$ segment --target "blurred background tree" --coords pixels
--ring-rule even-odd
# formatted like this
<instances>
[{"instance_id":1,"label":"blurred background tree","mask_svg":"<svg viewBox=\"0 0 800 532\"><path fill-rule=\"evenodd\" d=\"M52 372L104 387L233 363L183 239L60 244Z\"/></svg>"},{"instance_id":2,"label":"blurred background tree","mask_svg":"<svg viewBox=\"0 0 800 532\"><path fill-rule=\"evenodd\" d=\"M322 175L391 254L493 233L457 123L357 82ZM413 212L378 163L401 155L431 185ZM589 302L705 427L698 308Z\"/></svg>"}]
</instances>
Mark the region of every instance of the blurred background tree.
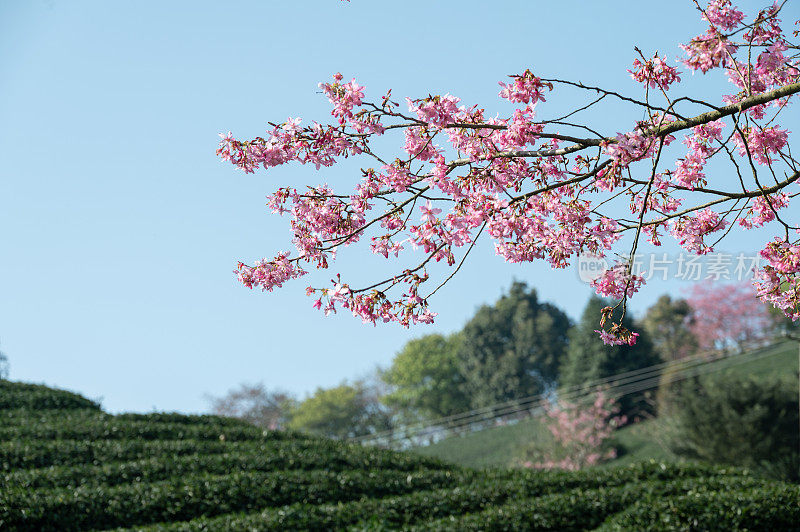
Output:
<instances>
[{"instance_id":1,"label":"blurred background tree","mask_svg":"<svg viewBox=\"0 0 800 532\"><path fill-rule=\"evenodd\" d=\"M323 436L342 439L360 436L386 430L392 428L392 413L384 407L368 385L360 380L351 385L346 383L328 389L318 388L313 394L301 402L292 410L288 428L312 433Z\"/></svg>"},{"instance_id":2,"label":"blurred background tree","mask_svg":"<svg viewBox=\"0 0 800 532\"><path fill-rule=\"evenodd\" d=\"M693 354L697 350L698 342L691 329L693 317L693 309L685 299L674 299L666 294L659 297L655 304L649 307L641 323L652 343L655 351L663 361L679 360Z\"/></svg>"},{"instance_id":3,"label":"blurred background tree","mask_svg":"<svg viewBox=\"0 0 800 532\"><path fill-rule=\"evenodd\" d=\"M597 341L597 334L595 330L599 329L599 317L604 307L613 306L614 302L593 295L587 303L580 321L569 333L569 344L561 370L559 384L560 388L579 387L608 377L661 363L662 359L654 349L646 330L626 315L622 321L623 327L640 332L640 337L635 345L607 345ZM651 415L655 412L654 401L644 392L636 392L617 398L621 413L633 422L637 417ZM612 317L613 321L619 322L618 309ZM606 383L613 388L616 379Z\"/></svg>"},{"instance_id":4,"label":"blurred background tree","mask_svg":"<svg viewBox=\"0 0 800 532\"><path fill-rule=\"evenodd\" d=\"M754 296L752 286L746 283L698 283L693 286L688 302L693 311L691 329L698 342L698 346L701 351L718 350L724 352L733 351L740 352L746 347L766 342L771 339L774 321L770 316L767 305Z\"/></svg>"},{"instance_id":5,"label":"blurred background tree","mask_svg":"<svg viewBox=\"0 0 800 532\"><path fill-rule=\"evenodd\" d=\"M296 401L288 392L267 390L263 383L251 384L242 383L239 387L231 390L224 397L207 397L211 404L211 412L217 415L240 418L255 425L273 430L285 429L291 411Z\"/></svg>"},{"instance_id":6,"label":"blurred background tree","mask_svg":"<svg viewBox=\"0 0 800 532\"><path fill-rule=\"evenodd\" d=\"M7 357L4 352L0 351L0 379L8 379L9 375L10 367Z\"/></svg>"},{"instance_id":7,"label":"blurred background tree","mask_svg":"<svg viewBox=\"0 0 800 532\"><path fill-rule=\"evenodd\" d=\"M462 334L455 333L448 336L437 334L431 334L409 341L394 358L390 367L381 373L381 377L390 387L390 391L381 399L386 404L397 409L404 421L438 418L469 410L470 400L463 390L464 378L458 367L457 353L462 341Z\"/></svg>"},{"instance_id":8,"label":"blurred background tree","mask_svg":"<svg viewBox=\"0 0 800 532\"><path fill-rule=\"evenodd\" d=\"M676 399L677 408L668 432L668 443L674 453L687 458L757 469L776 477L795 481L800 480L800 441L797 379L770 377L755 378L732 374L722 374L694 379L683 384Z\"/></svg>"},{"instance_id":9,"label":"blurred background tree","mask_svg":"<svg viewBox=\"0 0 800 532\"><path fill-rule=\"evenodd\" d=\"M479 308L475 315L465 326L462 332L463 338L457 351L458 367L464 378L462 389L465 395L469 397L471 408L477 408L541 393L553 387L557 381L559 367L567 347L567 333L572 323L566 314L554 305L539 301L535 289L529 289L525 283L514 281L508 293L504 295L492 306L485 305Z\"/></svg>"}]
</instances>

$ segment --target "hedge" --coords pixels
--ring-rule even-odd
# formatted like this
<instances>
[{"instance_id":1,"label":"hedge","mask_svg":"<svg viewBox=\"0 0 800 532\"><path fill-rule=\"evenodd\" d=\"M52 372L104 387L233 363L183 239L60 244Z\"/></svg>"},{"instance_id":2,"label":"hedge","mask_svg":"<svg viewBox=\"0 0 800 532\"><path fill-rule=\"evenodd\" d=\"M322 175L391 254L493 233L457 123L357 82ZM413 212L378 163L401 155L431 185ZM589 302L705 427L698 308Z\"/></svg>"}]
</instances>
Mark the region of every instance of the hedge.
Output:
<instances>
[{"instance_id":1,"label":"hedge","mask_svg":"<svg viewBox=\"0 0 800 532\"><path fill-rule=\"evenodd\" d=\"M523 470L467 470L432 459L293 433L265 431L234 419L171 413L107 415L95 403L69 392L4 381L0 383L0 481L0 530L73 530L123 527L152 530L327 530L334 529L499 530L569 530L602 527L606 530L788 529L800 522L800 487L761 479L742 469L695 464L669 465L654 462L575 472Z\"/></svg>"},{"instance_id":2,"label":"hedge","mask_svg":"<svg viewBox=\"0 0 800 532\"><path fill-rule=\"evenodd\" d=\"M479 512L420 522L410 529L419 531L480 530L513 531L520 530L578 530L593 529L601 525L609 517L638 502L642 506L670 502L672 496L679 496L688 492L711 490L728 490L738 487L748 487L756 490L768 488L772 482L750 477L702 477L695 479L683 479L665 482L636 482L619 486L590 489L580 488L529 499L517 500L498 506L491 507ZM627 528L622 524L623 530L652 530L652 522L644 519ZM761 510L766 511L772 506L767 498L761 502ZM781 521L795 514L775 511L780 517Z\"/></svg>"},{"instance_id":3,"label":"hedge","mask_svg":"<svg viewBox=\"0 0 800 532\"><path fill-rule=\"evenodd\" d=\"M246 442L173 440L141 441L136 440L120 441L109 440L96 442L72 440L44 441L31 440L0 442L0 470L9 471L63 465L97 465L110 462L136 460L155 457L167 460L173 457L197 454L215 454L242 449L247 449L256 452L268 452L274 448L275 442ZM302 442L288 441L285 445L302 445Z\"/></svg>"},{"instance_id":4,"label":"hedge","mask_svg":"<svg viewBox=\"0 0 800 532\"><path fill-rule=\"evenodd\" d=\"M248 441L282 439L296 439L296 435L285 432L264 430L253 426L241 425L220 426L211 424L153 423L145 421L122 421L111 417L103 419L97 419L74 423L55 421L0 428L0 440L24 439L63 440L127 440L131 439L144 440L177 439Z\"/></svg>"},{"instance_id":5,"label":"hedge","mask_svg":"<svg viewBox=\"0 0 800 532\"><path fill-rule=\"evenodd\" d=\"M413 456L367 448L328 448L311 445L278 445L268 448L255 448L217 454L193 454L168 458L157 457L133 461L98 465L57 466L9 472L0 476L0 484L8 487L29 489L88 486L113 486L134 482L151 482L196 473L219 474L234 472L326 469L330 471L365 470L373 469L403 471L438 470L451 468L433 459L421 460Z\"/></svg>"},{"instance_id":6,"label":"hedge","mask_svg":"<svg viewBox=\"0 0 800 532\"><path fill-rule=\"evenodd\" d=\"M700 489L675 498L657 500L637 501L631 506L611 519L603 526L602 530L655 530L672 531L695 530L797 530L800 526L800 486L784 484L765 484L753 489L741 489L712 492Z\"/></svg>"},{"instance_id":7,"label":"hedge","mask_svg":"<svg viewBox=\"0 0 800 532\"><path fill-rule=\"evenodd\" d=\"M117 527L165 521L176 521L298 502L309 504L353 500L365 496L378 497L448 486L464 480L467 473L459 474L446 471L432 471L421 473L395 472L364 472L291 471L270 473L237 473L219 476L199 475L159 482L121 486L29 491L17 490L0 493L0 529L57 530L61 531Z\"/></svg>"},{"instance_id":8,"label":"hedge","mask_svg":"<svg viewBox=\"0 0 800 532\"><path fill-rule=\"evenodd\" d=\"M116 415L112 415L96 409L59 409L55 408L41 409L24 407L20 408L0 409L0 428L23 426L37 424L68 426L76 424L96 423L104 421L115 420L122 423L137 422L146 422L151 424L194 425L225 427L249 427L255 430L259 429L239 419L212 415L187 415L176 413L152 413L146 414L128 413Z\"/></svg>"},{"instance_id":9,"label":"hedge","mask_svg":"<svg viewBox=\"0 0 800 532\"><path fill-rule=\"evenodd\" d=\"M54 389L41 385L13 382L0 379L0 410L25 408L32 409L60 409L64 410L81 409L100 410L100 405L96 402L71 392Z\"/></svg>"},{"instance_id":10,"label":"hedge","mask_svg":"<svg viewBox=\"0 0 800 532\"><path fill-rule=\"evenodd\" d=\"M334 529L358 524L366 528L395 527L412 524L420 520L480 511L490 506L504 503L507 499L527 501L532 497L568 491L578 485L584 490L602 486L625 485L644 476L661 477L657 483L669 481L684 483L688 486L701 482L714 482L728 486L749 482L761 485L761 480L750 478L746 471L736 471L742 476L729 476L730 469L694 465L670 466L653 463L644 463L611 470L589 470L577 472L546 471L510 471L494 470L466 477L456 488L414 493L396 497L366 500L343 504L319 506L304 504L296 504L280 508L271 508L250 514L227 515L214 518L202 518L182 523L164 523L151 526L144 530L178 530L182 531L240 529L259 530L308 529ZM695 477L708 478L713 480L699 480Z\"/></svg>"}]
</instances>

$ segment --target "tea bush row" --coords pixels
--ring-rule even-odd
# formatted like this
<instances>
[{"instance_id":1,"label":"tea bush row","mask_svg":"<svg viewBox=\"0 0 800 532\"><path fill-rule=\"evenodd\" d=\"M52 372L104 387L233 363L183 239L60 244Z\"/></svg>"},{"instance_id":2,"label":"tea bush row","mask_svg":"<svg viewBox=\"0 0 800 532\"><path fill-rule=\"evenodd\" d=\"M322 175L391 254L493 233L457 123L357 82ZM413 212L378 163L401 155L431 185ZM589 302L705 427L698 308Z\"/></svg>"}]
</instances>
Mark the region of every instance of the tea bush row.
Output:
<instances>
[{"instance_id":1,"label":"tea bush row","mask_svg":"<svg viewBox=\"0 0 800 532\"><path fill-rule=\"evenodd\" d=\"M112 462L137 460L152 457L168 460L174 457L198 454L215 454L240 450L249 450L255 453L262 452L271 452L279 442L238 442L218 441L166 440L149 441L123 440L90 441L72 440L44 441L38 440L16 440L0 442L0 470L7 471L65 465L98 465ZM288 440L287 445L302 445L302 441Z\"/></svg>"},{"instance_id":2,"label":"tea bush row","mask_svg":"<svg viewBox=\"0 0 800 532\"><path fill-rule=\"evenodd\" d=\"M33 423L17 426L0 428L0 441L36 439L59 440L145 440L178 439L246 441L297 438L296 434L279 431L267 431L247 424L223 426L208 424L156 423L145 421L122 421L112 417L102 419L86 420L82 422L63 422L59 420L42 423Z\"/></svg>"},{"instance_id":3,"label":"tea bush row","mask_svg":"<svg viewBox=\"0 0 800 532\"><path fill-rule=\"evenodd\" d=\"M369 470L419 471L425 469L446 469L450 467L432 459L419 459L413 456L376 449L342 448L326 448L322 446L278 445L263 451L249 449L219 454L194 454L166 459L161 457L91 466L58 466L10 472L0 476L0 484L12 489L19 488L31 489L88 486L112 486L134 482L153 482L197 473L220 474L234 472L326 469L330 471Z\"/></svg>"},{"instance_id":4,"label":"tea bush row","mask_svg":"<svg viewBox=\"0 0 800 532\"><path fill-rule=\"evenodd\" d=\"M41 385L11 382L4 380L0 380L0 410L27 408L28 409L59 409L64 410L83 409L100 410L100 405L97 403L77 394L61 390L57 390Z\"/></svg>"},{"instance_id":5,"label":"tea bush row","mask_svg":"<svg viewBox=\"0 0 800 532\"><path fill-rule=\"evenodd\" d=\"M43 441L33 440L0 442L0 471L16 471L0 477L9 479L18 474L20 479L35 477L41 474L59 476L59 472L45 473L44 468L73 467L89 465L102 466L112 466L116 463L144 460L162 461L167 465L179 456L191 460L196 456L207 456L224 453L242 454L244 458L257 459L262 456L270 456L296 463L306 460L313 460L317 463L326 459L330 465L345 464L367 469L377 464L386 468L410 470L420 467L440 469L451 468L437 459L354 445L343 442L317 438L294 437L263 441L241 442L220 441L174 440L141 441L133 440L80 441L76 440Z\"/></svg>"},{"instance_id":6,"label":"tea bush row","mask_svg":"<svg viewBox=\"0 0 800 532\"><path fill-rule=\"evenodd\" d=\"M787 484L765 484L753 489L735 489L727 491L699 491L673 498L642 501L638 501L608 521L601 529L607 531L638 530L797 530L800 526L800 486Z\"/></svg>"},{"instance_id":7,"label":"tea bush row","mask_svg":"<svg viewBox=\"0 0 800 532\"><path fill-rule=\"evenodd\" d=\"M574 472L552 471L524 471L492 470L481 472L459 472L460 482L455 487L441 490L418 492L397 497L364 500L344 504L317 506L305 504L295 504L280 508L271 508L248 514L226 515L214 518L202 518L183 523L166 523L154 525L146 530L241 530L337 529L357 523L367 516L363 526L371 528L379 522L381 527L393 527L436 516L446 516L479 511L491 505L501 504L508 499L520 500L555 493L561 493L579 486L584 489L608 485L622 485L648 478L657 478L656 482L677 481L692 485L702 482L697 477L722 479L727 485L736 485L750 479L747 471L692 464L668 465L652 462L636 464L622 468Z\"/></svg>"},{"instance_id":8,"label":"tea bush row","mask_svg":"<svg viewBox=\"0 0 800 532\"><path fill-rule=\"evenodd\" d=\"M4 491L0 494L0 530L71 530L107 528L167 521L184 521L203 515L208 516L300 502L311 504L354 500L365 496L381 497L454 485L464 480L464 475L445 471L432 471L421 473L395 472L363 472L292 471L265 473L237 473L221 476L199 475L153 483L120 486L28 491L24 490Z\"/></svg>"},{"instance_id":9,"label":"tea bush row","mask_svg":"<svg viewBox=\"0 0 800 532\"><path fill-rule=\"evenodd\" d=\"M463 528L512 530L534 528L565 530L598 525L607 516L620 510L644 493L654 497L690 491L699 485L715 489L729 489L733 486L761 486L763 481L747 477L702 477L691 479L683 478L669 482L648 482L644 485L628 484L621 487L588 489L581 488L549 494L540 493L537 498L530 498L536 488L524 480L488 480L479 478L454 488L418 492L380 499L367 499L347 503L321 505L297 504L279 508L270 508L256 513L225 515L213 518L201 518L182 523L163 523L144 528L145 531L264 530L328 530L352 527L356 529L395 529L423 522L419 529L457 530ZM518 518L519 511L528 512L527 518Z\"/></svg>"},{"instance_id":10,"label":"tea bush row","mask_svg":"<svg viewBox=\"0 0 800 532\"><path fill-rule=\"evenodd\" d=\"M155 413L143 414L131 413L112 415L99 410L85 408L77 409L36 409L24 408L0 409L0 427L22 427L34 424L53 426L67 426L77 424L96 423L109 420L115 420L120 423L129 422L145 422L153 424L161 424L227 427L253 427L240 419L211 415L188 415L176 413Z\"/></svg>"},{"instance_id":11,"label":"tea bush row","mask_svg":"<svg viewBox=\"0 0 800 532\"><path fill-rule=\"evenodd\" d=\"M477 512L418 522L411 530L415 531L486 530L506 531L527 530L580 530L593 529L603 524L608 518L634 505L644 508L670 505L671 501L685 499L687 493L704 493L717 496L738 489L747 489L751 494L768 489L776 483L756 478L731 476L727 477L705 477L664 482L639 482L618 486L589 489L579 488L564 492L513 501ZM765 498L755 505L760 511L771 512L779 523L798 514L785 508L775 510L769 498ZM646 518L630 523L620 523L621 530L655 530L657 521ZM718 525L691 529L733 530L739 528L726 526L724 521ZM797 493L796 487L788 485L773 489L786 494ZM378 520L372 522L370 526L382 523Z\"/></svg>"}]
</instances>

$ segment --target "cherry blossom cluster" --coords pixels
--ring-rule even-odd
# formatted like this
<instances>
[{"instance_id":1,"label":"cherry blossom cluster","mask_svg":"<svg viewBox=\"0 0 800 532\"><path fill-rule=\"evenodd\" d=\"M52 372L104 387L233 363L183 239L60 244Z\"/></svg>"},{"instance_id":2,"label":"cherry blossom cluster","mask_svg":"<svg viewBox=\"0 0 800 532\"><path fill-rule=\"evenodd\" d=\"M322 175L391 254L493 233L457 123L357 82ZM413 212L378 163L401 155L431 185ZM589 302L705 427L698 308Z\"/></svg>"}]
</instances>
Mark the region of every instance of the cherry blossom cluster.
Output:
<instances>
[{"instance_id":1,"label":"cherry blossom cluster","mask_svg":"<svg viewBox=\"0 0 800 532\"><path fill-rule=\"evenodd\" d=\"M359 86L354 77L350 82L342 83L343 77L341 73L336 73L333 77L334 83L320 83L319 87L328 98L333 107L331 114L338 119L341 126L355 119L352 109L362 104L362 98L364 97L363 86Z\"/></svg>"},{"instance_id":2,"label":"cherry blossom cluster","mask_svg":"<svg viewBox=\"0 0 800 532\"><path fill-rule=\"evenodd\" d=\"M274 259L269 261L265 259L257 261L254 266L248 266L242 263L238 263L237 272L238 280L248 288L259 287L265 291L272 291L273 289L282 287L285 282L305 275L308 273L298 266L296 262L288 259L289 253L285 252L277 255Z\"/></svg>"},{"instance_id":3,"label":"cherry blossom cluster","mask_svg":"<svg viewBox=\"0 0 800 532\"><path fill-rule=\"evenodd\" d=\"M687 250L698 255L709 253L730 228L774 227L784 235L762 252L770 259L757 285L759 296L798 318L797 272L788 266L797 251L788 236L798 223L790 219L800 168L789 147L789 132L778 124L782 113L800 90L798 51L781 30L780 4L761 11L751 22L728 0L714 0L701 10L708 31L683 45L685 67L707 73L720 69L725 88L714 102L685 97L670 98L685 82L667 56L639 54L628 73L644 86L644 101L580 83L539 77L529 69L500 83L499 98L513 106L508 115L497 114L448 94L405 99L404 106L392 99L391 90L374 102L363 85L338 73L319 87L331 105L332 124L304 123L297 117L269 127L265 136L244 141L222 133L217 155L248 173L290 163L329 167L350 156L366 161L354 189L341 195L327 186L283 187L268 196L267 205L275 214L288 215L295 252L238 266L235 273L245 286L269 291L314 269L330 269L338 249L366 240L373 255L402 263L395 275L357 288L335 276L330 285L307 288L315 307L329 314L343 308L366 322L431 323L436 314L429 309L428 298L456 273L480 237L491 238L497 254L513 264L543 260L555 268L567 268L579 254L624 257L593 284L598 294L617 299L624 316L626 301L640 289L644 279L628 267L641 239L659 247L668 234ZM637 107L644 119L622 132L580 122L579 114L612 98ZM546 117L550 91L572 91L593 101L579 104L568 121ZM611 312L603 315L598 333L605 344L635 344L638 334L609 319ZM709 188L712 159L731 163L721 189ZM665 149L681 132L688 152L676 161L667 159ZM428 270L435 262L455 270L441 282L423 291L431 279ZM400 137L396 155L379 154L376 145L384 149L396 134Z\"/></svg>"},{"instance_id":4,"label":"cherry blossom cluster","mask_svg":"<svg viewBox=\"0 0 800 532\"><path fill-rule=\"evenodd\" d=\"M622 320L615 322L611 319L614 311L614 307L608 306L601 309L600 329L593 331L599 334L604 344L609 345L627 345L631 346L636 344L639 334L631 331L622 325ZM605 328L607 322L611 323L609 329ZM630 279L636 276L625 275Z\"/></svg>"},{"instance_id":5,"label":"cherry blossom cluster","mask_svg":"<svg viewBox=\"0 0 800 532\"><path fill-rule=\"evenodd\" d=\"M608 269L599 277L591 283L597 294L617 300L620 300L626 297L632 297L644 283L644 276L631 273L630 263L626 262L621 262Z\"/></svg>"},{"instance_id":6,"label":"cherry blossom cluster","mask_svg":"<svg viewBox=\"0 0 800 532\"><path fill-rule=\"evenodd\" d=\"M733 137L738 149L740 156L746 156L749 154L760 164L765 165L769 165L776 160L769 155L778 153L787 144L788 138L788 132L775 127L768 127L763 129L755 128L749 128L745 130L745 138L737 133Z\"/></svg>"},{"instance_id":7,"label":"cherry blossom cluster","mask_svg":"<svg viewBox=\"0 0 800 532\"><path fill-rule=\"evenodd\" d=\"M591 402L581 403L561 399L554 404L545 404L546 426L554 438L556 445L555 449L544 449L542 459L536 462L527 461L522 464L526 467L537 469L553 469L576 470L596 465L605 460L616 458L616 449L608 447L608 442L616 428L626 423L627 419L625 415L618 415L619 407L614 399L608 396L605 391L599 390Z\"/></svg>"},{"instance_id":8,"label":"cherry blossom cluster","mask_svg":"<svg viewBox=\"0 0 800 532\"><path fill-rule=\"evenodd\" d=\"M788 317L795 321L800 319L800 241L791 244L778 238L772 241L759 253L767 261L767 265L758 272L754 279L754 283L762 300L767 301L780 310Z\"/></svg>"},{"instance_id":9,"label":"cherry blossom cluster","mask_svg":"<svg viewBox=\"0 0 800 532\"><path fill-rule=\"evenodd\" d=\"M730 0L711 0L703 13L703 18L711 24L728 31L735 29L744 20L744 13L732 6Z\"/></svg>"},{"instance_id":10,"label":"cherry blossom cluster","mask_svg":"<svg viewBox=\"0 0 800 532\"><path fill-rule=\"evenodd\" d=\"M676 169L672 174L672 180L675 185L693 190L705 186L706 182L706 177L703 171L709 157L713 156L716 150L715 141L722 141L722 129L726 125L720 120L693 127L691 135L686 136L684 143L690 148L684 159L680 159L676 164Z\"/></svg>"},{"instance_id":11,"label":"cherry blossom cluster","mask_svg":"<svg viewBox=\"0 0 800 532\"><path fill-rule=\"evenodd\" d=\"M502 98L507 99L512 102L530 104L535 104L540 101L546 101L543 94L543 89L546 88L553 91L553 84L542 80L534 75L528 68L522 75L512 76L514 81L510 84L499 82L502 89L498 95Z\"/></svg>"},{"instance_id":12,"label":"cherry blossom cluster","mask_svg":"<svg viewBox=\"0 0 800 532\"><path fill-rule=\"evenodd\" d=\"M771 196L758 196L753 199L752 206L746 216L739 220L739 224L743 227L750 229L754 227L760 227L767 223L771 222L777 218L777 211L786 207L789 203L789 196L785 193L779 193Z\"/></svg>"},{"instance_id":13,"label":"cherry blossom cluster","mask_svg":"<svg viewBox=\"0 0 800 532\"><path fill-rule=\"evenodd\" d=\"M628 71L633 79L641 83L647 84L650 88L657 89L668 90L671 85L676 82L681 82L680 73L676 68L671 66L662 58L656 54L653 58L642 62L638 59L634 60L633 65L634 69Z\"/></svg>"},{"instance_id":14,"label":"cherry blossom cluster","mask_svg":"<svg viewBox=\"0 0 800 532\"><path fill-rule=\"evenodd\" d=\"M715 211L707 207L693 215L686 216L679 219L671 225L670 230L672 234L687 251L700 255L706 254L713 251L713 247L706 244L704 238L713 233L723 230L728 225L728 221L723 218Z\"/></svg>"}]
</instances>

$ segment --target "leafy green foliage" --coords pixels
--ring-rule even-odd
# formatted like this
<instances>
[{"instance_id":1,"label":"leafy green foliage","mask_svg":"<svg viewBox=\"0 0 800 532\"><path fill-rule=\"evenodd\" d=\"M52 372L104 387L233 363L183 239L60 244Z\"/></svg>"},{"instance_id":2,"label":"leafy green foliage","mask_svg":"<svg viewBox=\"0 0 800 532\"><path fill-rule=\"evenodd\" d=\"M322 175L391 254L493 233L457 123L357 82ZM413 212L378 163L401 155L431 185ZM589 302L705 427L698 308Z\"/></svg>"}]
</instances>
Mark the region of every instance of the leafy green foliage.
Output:
<instances>
[{"instance_id":1,"label":"leafy green foliage","mask_svg":"<svg viewBox=\"0 0 800 532\"><path fill-rule=\"evenodd\" d=\"M728 490L710 491L699 490L695 486L685 494L667 499L646 499L637 501L630 507L609 521L601 530L796 530L800 521L800 486L784 484L766 485L762 484L752 487L731 484Z\"/></svg>"},{"instance_id":2,"label":"leafy green foliage","mask_svg":"<svg viewBox=\"0 0 800 532\"><path fill-rule=\"evenodd\" d=\"M778 476L796 480L800 475L798 402L797 381L789 382L783 379L758 379L728 374L686 382L676 400L678 407L675 427L669 443L675 453L691 458L765 469Z\"/></svg>"},{"instance_id":3,"label":"leafy green foliage","mask_svg":"<svg viewBox=\"0 0 800 532\"><path fill-rule=\"evenodd\" d=\"M87 409L100 410L100 404L73 393L50 388L40 385L12 382L0 380L0 410L28 408L37 410L50 409L68 410L77 409Z\"/></svg>"},{"instance_id":4,"label":"leafy green foliage","mask_svg":"<svg viewBox=\"0 0 800 532\"><path fill-rule=\"evenodd\" d=\"M384 402L400 410L406 419L413 419L417 417L437 418L447 416L469 410L470 406L469 398L463 391L464 378L459 369L457 355L462 337L459 333L445 337L439 334L431 334L408 342L395 357L390 368L381 375L382 379L393 388L392 392L382 398Z\"/></svg>"},{"instance_id":5,"label":"leafy green foliage","mask_svg":"<svg viewBox=\"0 0 800 532\"><path fill-rule=\"evenodd\" d=\"M601 525L605 520L632 505L645 507L657 503L668 506L668 502L701 486L701 490L713 490L714 495L719 495L718 491L747 488L754 491L764 486L764 481L743 477L730 476L722 478L707 477L661 482L630 482L620 486L582 487L538 497L512 501L506 504L491 507L479 512L462 515L452 515L446 518L422 522L412 530L566 530L582 530L593 529ZM774 512L771 522L786 522L798 513L793 509ZM650 520L642 520L626 530L653 530L652 525L659 522L657 518ZM786 485L774 490L783 494L800 493L797 488ZM734 529L724 527L714 529Z\"/></svg>"},{"instance_id":6,"label":"leafy green foliage","mask_svg":"<svg viewBox=\"0 0 800 532\"><path fill-rule=\"evenodd\" d=\"M112 486L133 482L150 482L164 480L177 476L191 475L203 473L220 475L231 472L268 472L272 471L325 469L331 471L368 470L372 468L382 470L409 471L450 469L434 459L420 459L411 455L399 455L380 449L366 448L362 449L326 441L293 441L289 440L260 446L244 445L229 446L231 451L217 454L193 454L175 457L168 460L166 456L123 462L113 462L87 468L85 464L74 466L54 466L36 469L19 470L0 475L0 480L10 486L17 486L30 489L87 486Z\"/></svg>"},{"instance_id":7,"label":"leafy green foliage","mask_svg":"<svg viewBox=\"0 0 800 532\"><path fill-rule=\"evenodd\" d=\"M391 415L382 409L380 404L363 383L358 382L353 385L344 384L328 389L318 388L315 393L297 405L290 415L289 428L332 438L345 438L358 436L391 428Z\"/></svg>"},{"instance_id":8,"label":"leafy green foliage","mask_svg":"<svg viewBox=\"0 0 800 532\"><path fill-rule=\"evenodd\" d=\"M796 520L796 488L754 476L746 470L694 464L668 465L654 462L576 472L515 470L468 470L412 454L359 446L295 433L263 430L240 421L210 416L185 416L178 414L129 414L112 417L96 409L74 409L65 401L66 410L18 408L2 411L4 441L0 445L0 527L4 530L77 530L131 527L136 530L236 530L425 529L486 529L511 530L538 527L576 529L603 524L635 523L633 528L648 529L683 503L687 494L720 495L718 508L703 508L704 515L726 514L733 504L732 494L761 493L746 509L747 519L719 522L778 526ZM660 512L638 506L647 502Z\"/></svg>"},{"instance_id":9,"label":"leafy green foliage","mask_svg":"<svg viewBox=\"0 0 800 532\"><path fill-rule=\"evenodd\" d=\"M275 530L298 529L335 529L347 527L358 529L394 529L436 518L447 518L441 522L444 529L451 530L456 528L446 526L463 514L471 514L514 501L523 501L530 506L532 497L554 496L560 498L574 490L595 490L605 486L620 486L639 481L663 482L683 480L688 486L697 478L710 478L712 482L726 481L726 486L738 481L757 485L763 482L749 477L746 471L733 471L701 466L668 467L655 463L648 463L617 470L582 471L577 473L513 471L490 470L479 475L473 472L463 471L451 473L459 483L457 487L417 492L379 499L370 499L332 505L297 504L286 507L268 509L255 513L196 519L185 523L161 524L150 527L145 530L207 530L240 529ZM422 529L433 525L426 522Z\"/></svg>"},{"instance_id":10,"label":"leafy green foliage","mask_svg":"<svg viewBox=\"0 0 800 532\"><path fill-rule=\"evenodd\" d=\"M428 446L416 448L415 452L425 456L436 457L449 462L469 467L505 467L524 460L524 451L532 445L549 445L550 435L539 418L529 418L514 424L490 428L455 438L448 438ZM712 372L723 371L762 378L785 378L795 382L798 368L798 343L786 341L743 355L738 355L713 361L706 368ZM628 425L615 432L615 445L620 451L620 456L608 464L614 466L650 459L675 461L677 457L662 445L665 420L660 417Z\"/></svg>"},{"instance_id":11,"label":"leafy green foliage","mask_svg":"<svg viewBox=\"0 0 800 532\"><path fill-rule=\"evenodd\" d=\"M697 351L698 343L690 328L692 317L692 308L686 300L682 299L673 300L670 296L665 294L660 297L647 311L642 321L642 325L653 345L653 348L662 360L667 361L683 359Z\"/></svg>"},{"instance_id":12,"label":"leafy green foliage","mask_svg":"<svg viewBox=\"0 0 800 532\"><path fill-rule=\"evenodd\" d=\"M299 501L312 504L356 499L365 496L379 497L455 484L456 478L447 471L414 472L398 471L361 471L333 472L315 471L253 472L218 475L177 476L165 481L141 483L110 487L81 487L70 489L10 490L0 494L0 522L9 527L40 530L52 529L62 530L88 528L102 528L174 520L185 520L200 515L215 515L268 506L280 506Z\"/></svg>"},{"instance_id":13,"label":"leafy green foliage","mask_svg":"<svg viewBox=\"0 0 800 532\"><path fill-rule=\"evenodd\" d=\"M569 319L560 309L549 303L540 302L534 289L528 290L526 283L514 282L507 294L503 296L492 306L482 306L462 330L463 340L458 351L459 366L465 380L463 390L470 398L472 407L477 408L541 393L554 384L558 376L558 369L567 344L567 332L571 324Z\"/></svg>"}]
</instances>

